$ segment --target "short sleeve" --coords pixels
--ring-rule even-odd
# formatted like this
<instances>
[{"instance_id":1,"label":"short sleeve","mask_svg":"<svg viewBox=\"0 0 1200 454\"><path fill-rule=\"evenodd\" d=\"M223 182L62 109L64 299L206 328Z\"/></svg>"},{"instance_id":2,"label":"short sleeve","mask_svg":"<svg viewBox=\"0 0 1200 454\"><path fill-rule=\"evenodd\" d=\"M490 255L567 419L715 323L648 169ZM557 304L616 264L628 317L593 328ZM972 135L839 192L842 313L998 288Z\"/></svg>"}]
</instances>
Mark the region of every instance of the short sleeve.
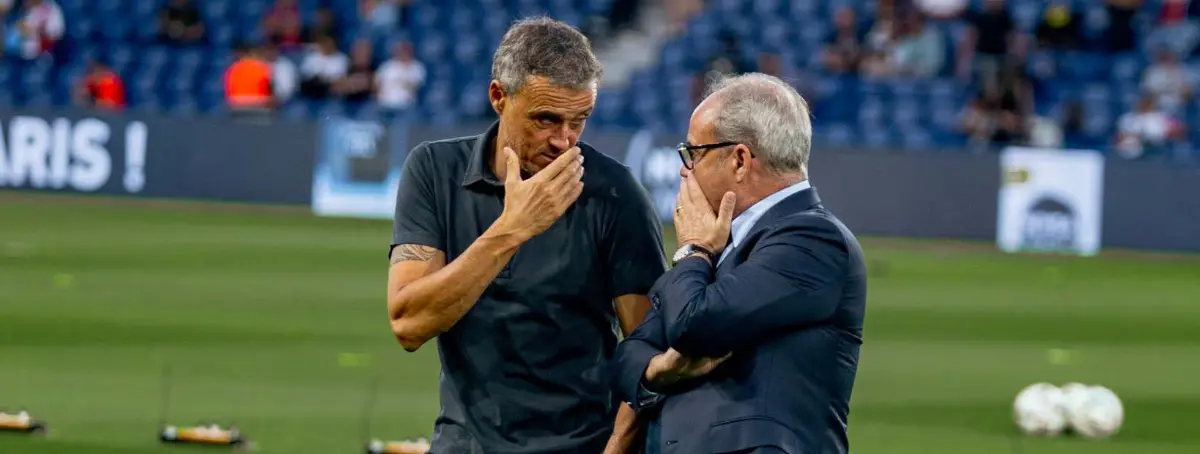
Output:
<instances>
[{"instance_id":1,"label":"short sleeve","mask_svg":"<svg viewBox=\"0 0 1200 454\"><path fill-rule=\"evenodd\" d=\"M645 295L667 268L663 245L662 226L647 191L637 183L627 169L622 168L623 172L613 190L614 197L606 222L608 230L603 247L613 297L635 294Z\"/></svg>"},{"instance_id":2,"label":"short sleeve","mask_svg":"<svg viewBox=\"0 0 1200 454\"><path fill-rule=\"evenodd\" d=\"M417 244L432 247L445 252L446 248L437 212L437 198L433 183L436 179L431 152L425 143L414 148L406 158L397 190L394 219L392 247L402 244Z\"/></svg>"}]
</instances>

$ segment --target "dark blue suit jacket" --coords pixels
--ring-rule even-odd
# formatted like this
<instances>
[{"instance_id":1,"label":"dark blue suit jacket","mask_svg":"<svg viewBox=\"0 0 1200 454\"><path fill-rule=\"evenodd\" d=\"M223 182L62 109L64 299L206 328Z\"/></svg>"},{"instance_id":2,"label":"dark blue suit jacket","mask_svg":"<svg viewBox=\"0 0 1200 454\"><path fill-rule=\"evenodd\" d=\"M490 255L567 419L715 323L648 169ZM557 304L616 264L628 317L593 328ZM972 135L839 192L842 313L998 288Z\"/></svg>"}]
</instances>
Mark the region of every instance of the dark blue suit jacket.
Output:
<instances>
[{"instance_id":1,"label":"dark blue suit jacket","mask_svg":"<svg viewBox=\"0 0 1200 454\"><path fill-rule=\"evenodd\" d=\"M867 280L863 254L855 237L839 220L822 207L814 188L791 195L766 212L736 249L714 270L700 257L685 258L657 281L649 296L653 307L644 322L619 346L610 366L617 395L640 411L654 413L660 425L657 451L664 454L687 453L768 452L815 454L848 453L847 420L863 331ZM685 356L720 356L733 351L733 356L708 375L649 399L639 392L649 360L671 346Z\"/></svg>"}]
</instances>

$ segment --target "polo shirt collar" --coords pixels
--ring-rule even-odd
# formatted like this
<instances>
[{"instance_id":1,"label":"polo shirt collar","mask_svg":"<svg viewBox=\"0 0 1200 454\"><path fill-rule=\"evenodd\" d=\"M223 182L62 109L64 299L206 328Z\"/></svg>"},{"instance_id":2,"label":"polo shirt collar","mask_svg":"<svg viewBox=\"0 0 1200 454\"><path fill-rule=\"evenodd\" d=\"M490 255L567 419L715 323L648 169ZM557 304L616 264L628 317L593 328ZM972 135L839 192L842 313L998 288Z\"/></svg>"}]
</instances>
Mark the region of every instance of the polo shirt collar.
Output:
<instances>
[{"instance_id":1,"label":"polo shirt collar","mask_svg":"<svg viewBox=\"0 0 1200 454\"><path fill-rule=\"evenodd\" d=\"M499 180L487 162L494 151L494 144L499 128L499 119L491 124L485 132L477 136L471 151L471 155L463 179L462 187L468 187L483 182L493 186L503 186L503 182Z\"/></svg>"}]
</instances>

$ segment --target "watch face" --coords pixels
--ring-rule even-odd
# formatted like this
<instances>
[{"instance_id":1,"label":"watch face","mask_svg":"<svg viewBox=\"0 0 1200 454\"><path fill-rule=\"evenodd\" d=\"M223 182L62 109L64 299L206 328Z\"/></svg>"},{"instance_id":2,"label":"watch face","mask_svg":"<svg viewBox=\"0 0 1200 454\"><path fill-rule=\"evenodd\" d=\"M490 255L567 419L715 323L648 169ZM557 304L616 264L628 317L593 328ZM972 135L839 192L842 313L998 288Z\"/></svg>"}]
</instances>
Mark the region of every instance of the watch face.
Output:
<instances>
[{"instance_id":1,"label":"watch face","mask_svg":"<svg viewBox=\"0 0 1200 454\"><path fill-rule=\"evenodd\" d=\"M673 258L673 262L677 262L683 258L690 254L694 251L692 245L688 244L678 249Z\"/></svg>"}]
</instances>

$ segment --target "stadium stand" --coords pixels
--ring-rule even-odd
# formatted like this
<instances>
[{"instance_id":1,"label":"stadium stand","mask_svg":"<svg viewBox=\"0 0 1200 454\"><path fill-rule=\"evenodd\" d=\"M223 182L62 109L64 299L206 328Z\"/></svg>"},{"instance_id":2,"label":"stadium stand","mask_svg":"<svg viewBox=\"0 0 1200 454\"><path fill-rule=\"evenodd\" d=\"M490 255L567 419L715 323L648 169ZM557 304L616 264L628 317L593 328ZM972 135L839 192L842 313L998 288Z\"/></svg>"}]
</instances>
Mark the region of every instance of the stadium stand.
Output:
<instances>
[{"instance_id":1,"label":"stadium stand","mask_svg":"<svg viewBox=\"0 0 1200 454\"><path fill-rule=\"evenodd\" d=\"M974 142L962 128L964 115L981 85L962 76L962 44L970 22L964 13L947 18L925 17L922 22L943 52L936 74L927 77L886 75L877 77L833 73L823 55L838 10L850 7L861 31L873 30L881 3L899 8L905 0L708 0L702 10L688 18L685 27L661 46L655 64L637 71L624 87L602 88L594 124L678 131L685 127L696 96L697 80L723 51L737 69L760 69L766 62L795 84L814 104L815 138L826 145L901 148L968 148ZM129 109L183 115L226 113L223 74L233 61L236 44L264 42L263 19L278 0L195 0L205 36L195 44L166 41L160 36L159 15L167 0L42 0L59 5L65 20L65 35L46 57L28 60L8 52L0 72L0 103L33 107L71 104L73 91L95 58L106 63L124 82ZM1066 45L1052 37L1030 45L1023 57L1021 87L1032 95L1031 117L1060 127L1064 147L1105 148L1114 143L1118 129L1137 129L1138 123L1121 116L1136 109L1143 97L1144 75L1162 45L1194 40L1198 1L1144 0L1129 21L1135 43L1113 51L1113 10L1101 0L1008 0L1005 6L1015 28L1033 38L1054 4L1069 3L1077 28ZM544 13L582 28L592 17L610 15L613 0L417 0L397 2L403 17L395 22L361 20L362 0L293 0L305 25L311 24L323 4L334 15L337 46L346 55L357 40L369 40L376 67L390 55L396 42L408 41L427 72L411 113L427 121L446 124L489 116L485 88L490 74L490 55L512 19ZM370 102L348 102L337 99L306 99L296 96L278 108L283 116L310 119L336 113L367 118L385 112ZM1186 96L1168 112L1182 125L1171 132L1200 128L1200 104ZM1193 159L1198 156L1186 134L1173 134L1162 155L1174 159ZM1175 49L1183 53L1181 68L1189 87L1200 81L1200 61L1190 58L1193 45ZM1170 28L1175 3L1186 5L1182 23L1193 27L1176 35L1159 32ZM281 46L282 55L300 68L304 58L303 48ZM7 31L20 19L23 0L16 0L5 19ZM981 8L986 0L974 0L971 11Z\"/></svg>"}]
</instances>

